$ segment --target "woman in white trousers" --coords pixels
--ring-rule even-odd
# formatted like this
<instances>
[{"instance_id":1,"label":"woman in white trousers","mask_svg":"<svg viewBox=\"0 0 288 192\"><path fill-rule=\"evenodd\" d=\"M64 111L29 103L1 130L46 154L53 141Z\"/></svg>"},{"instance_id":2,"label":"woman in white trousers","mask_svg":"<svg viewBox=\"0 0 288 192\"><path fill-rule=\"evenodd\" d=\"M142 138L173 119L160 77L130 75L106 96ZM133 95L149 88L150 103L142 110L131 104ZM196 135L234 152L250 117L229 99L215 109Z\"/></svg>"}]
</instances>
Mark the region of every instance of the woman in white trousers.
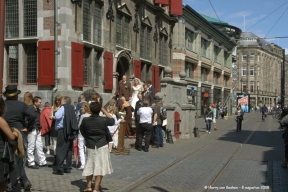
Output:
<instances>
[{"instance_id":1,"label":"woman in white trousers","mask_svg":"<svg viewBox=\"0 0 288 192\"><path fill-rule=\"evenodd\" d=\"M85 142L84 138L81 133L82 132L79 132L78 137L78 142L79 156L81 164L81 167L77 170L83 170L85 165ZM78 128L80 128L83 118L89 117L91 114L89 106L91 104L87 103L84 103L82 106L82 114L80 118L78 126L80 127Z\"/></svg>"}]
</instances>

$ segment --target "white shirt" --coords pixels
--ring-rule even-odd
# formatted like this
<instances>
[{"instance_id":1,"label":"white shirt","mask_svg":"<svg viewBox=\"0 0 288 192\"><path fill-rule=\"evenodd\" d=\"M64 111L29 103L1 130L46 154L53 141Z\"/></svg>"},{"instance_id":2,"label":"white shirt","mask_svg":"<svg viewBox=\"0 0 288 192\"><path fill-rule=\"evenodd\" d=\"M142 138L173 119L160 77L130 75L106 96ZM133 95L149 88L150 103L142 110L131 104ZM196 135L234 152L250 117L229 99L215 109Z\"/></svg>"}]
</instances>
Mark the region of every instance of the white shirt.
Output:
<instances>
[{"instance_id":1,"label":"white shirt","mask_svg":"<svg viewBox=\"0 0 288 192\"><path fill-rule=\"evenodd\" d=\"M151 107L141 107L137 112L137 113L140 117L140 122L138 123L147 123L151 124L152 123L152 119L153 111Z\"/></svg>"}]
</instances>

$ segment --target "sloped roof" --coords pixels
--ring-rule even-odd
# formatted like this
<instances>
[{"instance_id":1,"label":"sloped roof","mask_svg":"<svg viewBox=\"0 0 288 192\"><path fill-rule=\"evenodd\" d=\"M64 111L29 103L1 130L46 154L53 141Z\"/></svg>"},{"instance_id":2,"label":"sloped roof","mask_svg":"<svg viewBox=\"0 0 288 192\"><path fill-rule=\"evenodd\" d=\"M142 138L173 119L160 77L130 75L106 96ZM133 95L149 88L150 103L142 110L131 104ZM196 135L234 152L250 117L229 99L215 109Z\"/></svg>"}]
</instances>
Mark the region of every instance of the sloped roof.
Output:
<instances>
[{"instance_id":1,"label":"sloped roof","mask_svg":"<svg viewBox=\"0 0 288 192\"><path fill-rule=\"evenodd\" d=\"M272 49L267 45L271 44L269 43L263 39L260 38L256 35L250 32L242 32L241 37L239 43L241 46L250 45L258 46L258 45L262 47L264 49L269 51Z\"/></svg>"},{"instance_id":2,"label":"sloped roof","mask_svg":"<svg viewBox=\"0 0 288 192\"><path fill-rule=\"evenodd\" d=\"M210 23L217 27L218 29L227 35L232 38L239 39L242 31L240 28L233 26L226 22L211 17L203 14L200 14L202 17Z\"/></svg>"},{"instance_id":3,"label":"sloped roof","mask_svg":"<svg viewBox=\"0 0 288 192\"><path fill-rule=\"evenodd\" d=\"M201 16L205 18L205 19L211 23L219 24L223 24L230 25L228 23L217 19L211 17L203 14L200 14Z\"/></svg>"}]
</instances>

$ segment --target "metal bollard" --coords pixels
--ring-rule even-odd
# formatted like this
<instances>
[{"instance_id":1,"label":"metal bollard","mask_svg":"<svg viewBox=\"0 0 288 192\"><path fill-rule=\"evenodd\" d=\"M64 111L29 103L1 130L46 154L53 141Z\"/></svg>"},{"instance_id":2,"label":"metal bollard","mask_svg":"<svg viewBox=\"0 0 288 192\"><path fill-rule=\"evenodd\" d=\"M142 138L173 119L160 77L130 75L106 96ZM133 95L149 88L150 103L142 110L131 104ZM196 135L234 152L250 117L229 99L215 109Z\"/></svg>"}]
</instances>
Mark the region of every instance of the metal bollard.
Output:
<instances>
[{"instance_id":1,"label":"metal bollard","mask_svg":"<svg viewBox=\"0 0 288 192\"><path fill-rule=\"evenodd\" d=\"M171 132L171 130L167 129L166 134L167 134L167 138L166 142L172 144L173 144L173 140Z\"/></svg>"},{"instance_id":2,"label":"metal bollard","mask_svg":"<svg viewBox=\"0 0 288 192\"><path fill-rule=\"evenodd\" d=\"M200 137L199 130L197 126L195 126L194 129L194 137Z\"/></svg>"}]
</instances>

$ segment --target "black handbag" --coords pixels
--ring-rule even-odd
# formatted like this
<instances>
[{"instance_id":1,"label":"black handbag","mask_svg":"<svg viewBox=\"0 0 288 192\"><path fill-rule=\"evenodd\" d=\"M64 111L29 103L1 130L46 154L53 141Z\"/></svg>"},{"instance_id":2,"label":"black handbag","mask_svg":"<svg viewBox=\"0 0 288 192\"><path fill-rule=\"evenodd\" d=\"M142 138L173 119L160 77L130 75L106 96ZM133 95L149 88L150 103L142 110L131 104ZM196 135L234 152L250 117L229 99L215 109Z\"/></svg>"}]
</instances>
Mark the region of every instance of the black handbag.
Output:
<instances>
[{"instance_id":1,"label":"black handbag","mask_svg":"<svg viewBox=\"0 0 288 192\"><path fill-rule=\"evenodd\" d=\"M104 117L105 124L106 130L106 134L105 132L106 139L108 143L113 141L112 137L106 123L106 117Z\"/></svg>"},{"instance_id":2,"label":"black handbag","mask_svg":"<svg viewBox=\"0 0 288 192\"><path fill-rule=\"evenodd\" d=\"M7 163L12 164L14 163L14 156L13 149L13 145L6 141L4 143L4 147L3 152L2 159L5 159Z\"/></svg>"}]
</instances>

